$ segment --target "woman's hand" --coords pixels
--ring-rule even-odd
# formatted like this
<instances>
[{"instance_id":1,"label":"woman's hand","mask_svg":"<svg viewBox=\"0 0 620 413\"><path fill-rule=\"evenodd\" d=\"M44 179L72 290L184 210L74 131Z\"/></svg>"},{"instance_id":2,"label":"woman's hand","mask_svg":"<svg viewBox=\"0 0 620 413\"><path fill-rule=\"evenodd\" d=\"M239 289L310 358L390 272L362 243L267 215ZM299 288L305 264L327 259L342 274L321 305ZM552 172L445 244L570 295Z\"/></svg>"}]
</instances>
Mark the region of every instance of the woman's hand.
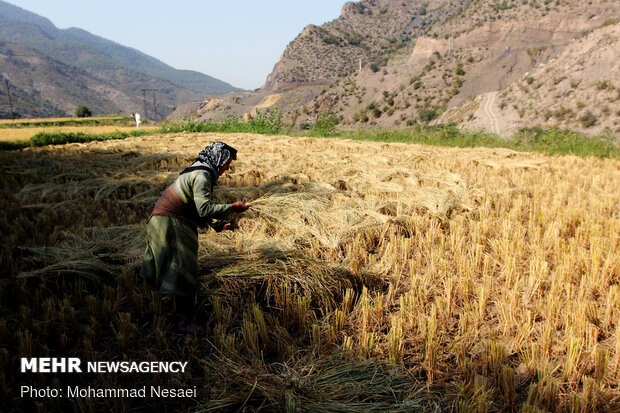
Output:
<instances>
[{"instance_id":1,"label":"woman's hand","mask_svg":"<svg viewBox=\"0 0 620 413\"><path fill-rule=\"evenodd\" d=\"M237 213L241 213L246 211L250 207L245 202L239 201L232 204L232 211Z\"/></svg>"},{"instance_id":2,"label":"woman's hand","mask_svg":"<svg viewBox=\"0 0 620 413\"><path fill-rule=\"evenodd\" d=\"M233 221L232 221L225 224L222 229L224 230L228 230L233 231L237 229L239 229L239 227L237 223Z\"/></svg>"}]
</instances>

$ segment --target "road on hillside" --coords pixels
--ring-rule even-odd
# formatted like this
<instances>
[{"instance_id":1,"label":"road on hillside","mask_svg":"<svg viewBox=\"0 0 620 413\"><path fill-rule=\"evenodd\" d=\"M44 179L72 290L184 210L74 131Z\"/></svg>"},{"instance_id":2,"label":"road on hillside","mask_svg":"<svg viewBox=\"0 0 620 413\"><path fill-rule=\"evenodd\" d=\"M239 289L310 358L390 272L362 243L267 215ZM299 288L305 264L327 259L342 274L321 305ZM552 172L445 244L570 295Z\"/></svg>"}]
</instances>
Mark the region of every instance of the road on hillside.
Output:
<instances>
[{"instance_id":1,"label":"road on hillside","mask_svg":"<svg viewBox=\"0 0 620 413\"><path fill-rule=\"evenodd\" d=\"M499 134L499 124L494 105L496 96L497 96L497 91L491 92L484 94L484 101L483 106L484 112L488 118L491 133Z\"/></svg>"}]
</instances>

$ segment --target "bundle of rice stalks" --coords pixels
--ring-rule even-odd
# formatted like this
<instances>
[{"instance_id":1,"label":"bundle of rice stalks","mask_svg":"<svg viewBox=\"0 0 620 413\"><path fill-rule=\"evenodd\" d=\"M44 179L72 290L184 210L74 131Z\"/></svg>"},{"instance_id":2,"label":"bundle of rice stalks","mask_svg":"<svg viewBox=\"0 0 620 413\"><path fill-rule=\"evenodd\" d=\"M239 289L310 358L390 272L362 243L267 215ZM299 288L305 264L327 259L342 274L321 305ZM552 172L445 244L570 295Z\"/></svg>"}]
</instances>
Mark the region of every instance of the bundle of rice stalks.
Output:
<instances>
[{"instance_id":1,"label":"bundle of rice stalks","mask_svg":"<svg viewBox=\"0 0 620 413\"><path fill-rule=\"evenodd\" d=\"M412 206L419 206L424 208L433 216L443 219L449 218L454 211L472 210L473 206L480 195L479 191L469 187L459 175L445 171L435 174L422 177L425 184L412 190Z\"/></svg>"},{"instance_id":2,"label":"bundle of rice stalks","mask_svg":"<svg viewBox=\"0 0 620 413\"><path fill-rule=\"evenodd\" d=\"M113 276L118 275L120 266L136 264L145 249L144 226L132 226L101 228L97 227L87 228L80 234L66 234L67 238L57 246L53 247L23 248L24 259L36 264L37 270L19 273L18 278L27 278L37 276L44 277L48 276L73 275L83 276L89 278L100 276Z\"/></svg>"},{"instance_id":3,"label":"bundle of rice stalks","mask_svg":"<svg viewBox=\"0 0 620 413\"><path fill-rule=\"evenodd\" d=\"M295 239L304 239L307 243L309 239L316 239L320 241L329 238L326 227L322 217L328 206L328 200L313 193L301 192L296 192L279 195L268 195L255 200L250 203L251 208L246 215L249 220L259 218L263 225L259 225L256 231L272 235L277 232L279 237L291 237Z\"/></svg>"},{"instance_id":4,"label":"bundle of rice stalks","mask_svg":"<svg viewBox=\"0 0 620 413\"><path fill-rule=\"evenodd\" d=\"M427 209L430 214L436 217L445 218L449 217L452 211L461 205L457 196L453 193L444 191L434 188L425 188L418 191L414 199L415 203Z\"/></svg>"},{"instance_id":5,"label":"bundle of rice stalks","mask_svg":"<svg viewBox=\"0 0 620 413\"><path fill-rule=\"evenodd\" d=\"M423 399L422 388L414 379L395 367L377 360L356 361L346 354L339 353L320 360L301 360L291 365L281 364L264 365L258 370L237 364L227 359L217 359L206 363L210 370L217 372L218 382L213 392L222 391L217 397L198 408L197 412L212 412L224 410L249 411L265 410L269 411L306 412L407 412L425 411L427 402Z\"/></svg>"},{"instance_id":6,"label":"bundle of rice stalks","mask_svg":"<svg viewBox=\"0 0 620 413\"><path fill-rule=\"evenodd\" d=\"M140 198L158 196L161 188L157 186L154 186L151 180L133 176L135 177L111 178L103 179L105 182L98 182L96 186L98 189L95 195L95 200L102 198L111 197L125 199L135 200Z\"/></svg>"},{"instance_id":7,"label":"bundle of rice stalks","mask_svg":"<svg viewBox=\"0 0 620 413\"><path fill-rule=\"evenodd\" d=\"M289 291L296 291L299 296L310 296L315 304L320 308L330 309L337 307L337 299L346 288L359 288L361 280L347 270L335 264L312 259L294 252L286 252L276 247L270 246L234 256L229 256L226 263L222 262L216 263L212 261L211 265L220 266L219 270L215 271L210 275L220 283L222 295L229 295L231 299L237 296L249 296L248 291L254 290L255 294L259 288L267 304L281 309L281 293L283 288Z\"/></svg>"},{"instance_id":8,"label":"bundle of rice stalks","mask_svg":"<svg viewBox=\"0 0 620 413\"><path fill-rule=\"evenodd\" d=\"M305 218L309 217L318 222L320 222L318 214L325 210L327 200L315 194L306 192L296 192L278 195L268 194L251 202L251 211L259 214L268 220L279 221L278 216L275 212L288 211L298 211Z\"/></svg>"},{"instance_id":9,"label":"bundle of rice stalks","mask_svg":"<svg viewBox=\"0 0 620 413\"><path fill-rule=\"evenodd\" d=\"M110 197L114 199L121 200L139 201L146 197L158 196L161 191L161 185L155 185L151 179L147 179L135 176L127 177L103 177L91 178L83 180L73 180L66 182L55 183L31 184L26 185L16 194L22 203L38 202L55 203L67 200L67 198L74 199L80 197L91 197L95 200Z\"/></svg>"},{"instance_id":10,"label":"bundle of rice stalks","mask_svg":"<svg viewBox=\"0 0 620 413\"><path fill-rule=\"evenodd\" d=\"M77 259L62 259L55 263L33 271L23 272L17 275L17 278L45 277L54 276L79 276L87 278L92 278L98 276L115 276L114 268L101 262L96 258L79 258Z\"/></svg>"}]
</instances>

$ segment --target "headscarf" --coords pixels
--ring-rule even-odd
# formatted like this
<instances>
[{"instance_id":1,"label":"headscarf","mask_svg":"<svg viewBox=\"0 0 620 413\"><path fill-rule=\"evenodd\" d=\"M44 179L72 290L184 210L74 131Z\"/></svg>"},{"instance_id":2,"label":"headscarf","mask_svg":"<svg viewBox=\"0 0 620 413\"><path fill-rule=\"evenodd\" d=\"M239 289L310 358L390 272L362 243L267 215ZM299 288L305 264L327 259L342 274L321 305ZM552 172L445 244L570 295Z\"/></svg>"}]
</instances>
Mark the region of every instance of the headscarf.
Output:
<instances>
[{"instance_id":1,"label":"headscarf","mask_svg":"<svg viewBox=\"0 0 620 413\"><path fill-rule=\"evenodd\" d=\"M218 179L220 169L231 159L236 158L237 150L226 144L218 141L207 146L199 153L198 157L192 165L184 170L181 174L197 169L208 169L214 182Z\"/></svg>"}]
</instances>

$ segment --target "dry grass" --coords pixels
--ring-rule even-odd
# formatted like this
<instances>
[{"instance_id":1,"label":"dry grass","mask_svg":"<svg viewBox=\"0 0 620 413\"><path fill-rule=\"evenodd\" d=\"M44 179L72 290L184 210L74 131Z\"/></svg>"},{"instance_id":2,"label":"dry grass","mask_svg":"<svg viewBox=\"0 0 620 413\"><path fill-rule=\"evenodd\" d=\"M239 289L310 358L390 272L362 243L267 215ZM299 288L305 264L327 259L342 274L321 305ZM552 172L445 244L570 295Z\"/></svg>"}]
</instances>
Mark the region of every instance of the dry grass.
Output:
<instances>
[{"instance_id":1,"label":"dry grass","mask_svg":"<svg viewBox=\"0 0 620 413\"><path fill-rule=\"evenodd\" d=\"M248 135L180 134L68 145L51 150L29 148L12 159L3 159L4 191L13 190L22 211L9 216L1 228L9 244L34 247L26 222L33 210L43 217L33 223L41 237L34 245L49 244L55 248L29 249L30 260L20 261L15 250L3 249L3 258L23 282L68 283L69 295L57 302L103 319L92 334L108 343L92 349L88 336L78 332L73 339L81 352L107 360L114 356L144 357L144 351L156 351L155 360L173 354L198 366L184 383L200 383L205 409L289 410L296 406L318 409L344 409L347 402L358 409L406 410L406 405L453 411L610 411L620 406L620 254L620 164L619 160L554 157L496 149L451 149L413 145ZM233 233L200 232L199 258L203 282L200 294L211 331L207 341L192 339L183 344L163 327L161 300L130 284L139 259L145 216L157 196L205 144L221 139L239 149L238 159L215 193L220 203L247 199L253 207L238 221L243 230ZM356 363L367 359L374 363L388 363L412 384L405 390L381 373L381 383L398 386L398 398L369 384L353 392L350 378L360 374ZM6 311L21 321L10 324L23 352L38 353L47 340L30 313L17 305ZM85 301L70 294L86 271L117 289ZM343 352L353 359L337 366L329 355ZM66 326L74 320L68 307L56 314ZM310 392L318 388L341 389L331 398ZM104 337L106 319L124 327ZM218 357L222 363L199 364L204 357ZM342 380L331 371L350 368ZM45 300L31 306L45 313ZM118 312L131 314L130 321L118 318ZM34 300L19 292L15 300ZM131 236L118 236L124 227ZM59 165L56 158L72 160Z\"/></svg>"},{"instance_id":2,"label":"dry grass","mask_svg":"<svg viewBox=\"0 0 620 413\"><path fill-rule=\"evenodd\" d=\"M82 120L86 122L91 121L94 119L99 120L111 120L122 119L118 116L96 116L98 117L80 118L63 117L53 118L38 118L14 119L16 120L8 119L0 119L0 125L5 124L20 123L18 124L27 123L39 123L44 122L48 123L55 122L74 121L78 121Z\"/></svg>"},{"instance_id":3,"label":"dry grass","mask_svg":"<svg viewBox=\"0 0 620 413\"><path fill-rule=\"evenodd\" d=\"M0 142L10 142L27 141L33 136L40 132L55 133L75 133L79 132L89 134L103 134L117 132L128 132L135 131L136 127L104 126L64 126L62 127L36 127L14 128L0 128ZM157 126L145 126L140 128L140 130L156 132L160 128Z\"/></svg>"}]
</instances>

